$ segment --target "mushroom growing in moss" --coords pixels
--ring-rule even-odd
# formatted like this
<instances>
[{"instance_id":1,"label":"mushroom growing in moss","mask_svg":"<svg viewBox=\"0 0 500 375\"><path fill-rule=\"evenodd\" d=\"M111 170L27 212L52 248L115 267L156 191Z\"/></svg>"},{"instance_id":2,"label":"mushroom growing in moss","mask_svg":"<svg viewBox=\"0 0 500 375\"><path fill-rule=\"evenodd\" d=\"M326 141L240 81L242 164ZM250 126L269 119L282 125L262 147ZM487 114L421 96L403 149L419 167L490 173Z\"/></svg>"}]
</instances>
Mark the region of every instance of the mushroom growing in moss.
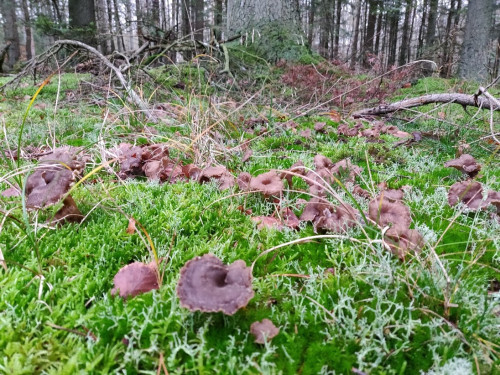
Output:
<instances>
[{"instance_id":1,"label":"mushroom growing in moss","mask_svg":"<svg viewBox=\"0 0 500 375\"><path fill-rule=\"evenodd\" d=\"M111 294L114 295L118 294L124 298L131 296L133 297L150 291L159 288L157 267L154 261L148 264L140 262L135 262L125 266L120 269L113 279L115 287L112 289Z\"/></svg>"},{"instance_id":2,"label":"mushroom growing in moss","mask_svg":"<svg viewBox=\"0 0 500 375\"><path fill-rule=\"evenodd\" d=\"M279 176L273 171L261 174L251 179L250 184L250 189L259 191L263 193L266 197L279 195L283 191L284 187L283 183Z\"/></svg>"},{"instance_id":3,"label":"mushroom growing in moss","mask_svg":"<svg viewBox=\"0 0 500 375\"><path fill-rule=\"evenodd\" d=\"M257 321L251 324L250 328L250 332L255 338L255 343L264 344L265 342L269 342L273 338L279 334L280 329L275 326L271 320L267 319L263 319L261 322Z\"/></svg>"},{"instance_id":4,"label":"mushroom growing in moss","mask_svg":"<svg viewBox=\"0 0 500 375\"><path fill-rule=\"evenodd\" d=\"M483 202L483 195L482 197L483 190L481 184L477 182L470 180L454 183L450 188L448 192L448 202L450 206L454 206L460 202L464 203L469 209L473 210L477 210L485 206L485 202Z\"/></svg>"},{"instance_id":5,"label":"mushroom growing in moss","mask_svg":"<svg viewBox=\"0 0 500 375\"><path fill-rule=\"evenodd\" d=\"M232 315L241 308L245 307L254 295L252 288L252 279L251 268L246 266L244 260L238 260L229 265L224 265L223 262L213 255L208 254L196 257L186 263L180 272L180 278L177 287L177 292L181 305L191 311L214 312L222 312L228 315Z\"/></svg>"},{"instance_id":6,"label":"mushroom growing in moss","mask_svg":"<svg viewBox=\"0 0 500 375\"><path fill-rule=\"evenodd\" d=\"M478 164L474 158L469 154L462 154L459 158L447 161L444 165L446 167L451 167L457 169L473 178L476 176L481 169L481 165Z\"/></svg>"}]
</instances>

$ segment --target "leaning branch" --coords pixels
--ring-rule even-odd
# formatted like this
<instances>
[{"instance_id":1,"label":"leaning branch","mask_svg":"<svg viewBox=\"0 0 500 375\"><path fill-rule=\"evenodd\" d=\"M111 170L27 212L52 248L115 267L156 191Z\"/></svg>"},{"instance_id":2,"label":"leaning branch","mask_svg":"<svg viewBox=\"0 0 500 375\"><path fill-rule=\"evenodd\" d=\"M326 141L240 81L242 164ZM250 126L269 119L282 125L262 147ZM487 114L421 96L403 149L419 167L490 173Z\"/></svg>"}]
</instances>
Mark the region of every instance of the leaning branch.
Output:
<instances>
[{"instance_id":1,"label":"leaning branch","mask_svg":"<svg viewBox=\"0 0 500 375\"><path fill-rule=\"evenodd\" d=\"M458 93L449 93L445 94L432 94L414 98L408 99L390 104L383 104L375 107L359 110L352 115L355 117L363 117L380 115L384 115L398 111L434 103L453 103L462 105L464 108L469 106L484 109L491 109L496 111L500 110L500 106L486 98L475 95L462 94Z\"/></svg>"}]
</instances>

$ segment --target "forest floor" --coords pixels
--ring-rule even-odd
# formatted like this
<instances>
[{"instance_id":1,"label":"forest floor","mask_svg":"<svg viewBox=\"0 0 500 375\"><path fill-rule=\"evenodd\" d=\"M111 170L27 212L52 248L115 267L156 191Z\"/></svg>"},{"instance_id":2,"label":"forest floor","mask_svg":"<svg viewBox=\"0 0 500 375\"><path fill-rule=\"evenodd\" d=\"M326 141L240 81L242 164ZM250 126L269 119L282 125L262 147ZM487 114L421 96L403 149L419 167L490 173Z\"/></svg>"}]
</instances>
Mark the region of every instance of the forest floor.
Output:
<instances>
[{"instance_id":1,"label":"forest floor","mask_svg":"<svg viewBox=\"0 0 500 375\"><path fill-rule=\"evenodd\" d=\"M360 89L325 103L321 102L372 78L366 75L337 81L334 74L319 83L291 68L253 93L237 98L209 89L201 93L196 90L201 76L171 83L171 95L159 98L154 91L136 86L147 102L156 103L158 122L148 122L88 74L56 74L26 110L40 82L26 82L6 89L0 103L3 144L0 168L0 192L26 180L43 152L66 145L81 147L86 157L85 178L71 193L85 218L81 223L56 226L45 223L55 210L27 210L24 196L1 197L0 249L6 261L0 264L0 374L138 373L311 374L419 374L500 374L500 220L493 206L473 211L461 203L452 207L448 202L449 187L468 176L443 164L461 153L471 154L482 167L475 179L485 192L500 191L498 149L489 137L490 112L453 105L431 105L400 113L385 122L408 134L408 139L385 133L372 138L342 134L355 126L368 128L376 122L349 118L349 111L378 103L376 92ZM124 142L144 147L160 143L168 146L170 160L201 167L223 164L234 178L244 171L254 176L273 170L283 171L300 161L313 171L318 153L336 163L345 159L362 169L350 176L343 170L327 189L327 199L337 205L339 197L360 212L368 212L369 202L388 189L402 189L402 204L411 211L411 227L422 235L423 245L395 256L384 239L385 228L361 215L355 225L343 226L333 233L303 220L294 230L281 217L286 207L299 217L310 196L307 183L298 175L274 199L233 187L222 191L217 180L202 184L194 180L162 183L132 173L118 161L97 169L112 158L110 150ZM181 306L176 291L181 268L193 257L210 253L229 265L240 258L253 267L253 299L235 314L192 312ZM162 282L158 289L126 299L111 295L114 275L124 266L135 261L152 262L157 254ZM430 77L406 85L392 77L390 91L381 99L390 102L427 93L477 91L475 85ZM252 322L268 317L281 331L266 344L257 344L249 331ZM299 101L300 95L323 84L317 98ZM273 216L274 226L262 228L263 219L251 220L256 216ZM21 124L21 160L8 159L17 152ZM355 194L355 184L364 189L365 197ZM259 258L263 251L291 242ZM295 240L321 235L304 242Z\"/></svg>"}]
</instances>

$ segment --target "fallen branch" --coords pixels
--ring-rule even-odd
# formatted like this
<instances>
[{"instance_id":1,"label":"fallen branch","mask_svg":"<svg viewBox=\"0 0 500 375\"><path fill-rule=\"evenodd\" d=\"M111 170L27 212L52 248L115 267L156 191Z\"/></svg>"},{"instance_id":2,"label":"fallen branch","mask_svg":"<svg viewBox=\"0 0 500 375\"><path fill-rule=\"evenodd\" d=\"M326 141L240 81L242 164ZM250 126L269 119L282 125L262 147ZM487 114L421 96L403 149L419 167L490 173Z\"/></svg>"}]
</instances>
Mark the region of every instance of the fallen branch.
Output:
<instances>
[{"instance_id":1,"label":"fallen branch","mask_svg":"<svg viewBox=\"0 0 500 375\"><path fill-rule=\"evenodd\" d=\"M438 103L453 103L462 105L464 108L468 106L484 109L500 110L500 107L494 103L490 105L490 100L485 98L472 95L456 93L448 93L446 94L431 94L405 100L389 104L382 104L378 106L357 111L353 115L355 118L360 117L384 115L398 111L429 104Z\"/></svg>"}]
</instances>

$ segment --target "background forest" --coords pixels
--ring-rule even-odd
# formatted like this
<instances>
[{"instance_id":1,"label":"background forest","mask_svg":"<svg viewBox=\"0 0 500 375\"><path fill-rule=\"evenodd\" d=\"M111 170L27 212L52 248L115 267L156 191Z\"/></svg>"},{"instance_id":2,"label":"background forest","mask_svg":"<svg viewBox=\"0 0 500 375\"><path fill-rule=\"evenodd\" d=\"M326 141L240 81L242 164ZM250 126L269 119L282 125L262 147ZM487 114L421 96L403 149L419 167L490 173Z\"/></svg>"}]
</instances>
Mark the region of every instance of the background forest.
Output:
<instances>
[{"instance_id":1,"label":"background forest","mask_svg":"<svg viewBox=\"0 0 500 375\"><path fill-rule=\"evenodd\" d=\"M434 60L438 65L440 77L448 77L457 72L461 46L464 42L464 31L468 21L475 33L465 38L466 42L478 45L474 51L463 52L462 60L469 59L474 61L476 69L467 66L468 62L464 61L461 71L464 76L474 71L484 76L485 69L492 76L496 76L499 70L500 52L500 27L498 5L494 0L481 0L471 1L470 14L467 18L467 0L292 0L298 10L303 34L297 42L306 44L323 57L340 62L348 62L351 68L372 68L375 64L380 71L418 59ZM3 26L0 40L4 41L0 58L7 70L43 51L57 39L78 39L97 46L103 54L107 55L114 51L121 52L136 50L147 41L149 46L170 44L175 40L195 40L207 43L221 42L240 37L243 44L248 39L255 39L256 30L230 34L226 28L228 0L84 0L76 1L44 0L40 1L20 0L2 0L0 7ZM174 63L181 56L172 52L169 56Z\"/></svg>"}]
</instances>

